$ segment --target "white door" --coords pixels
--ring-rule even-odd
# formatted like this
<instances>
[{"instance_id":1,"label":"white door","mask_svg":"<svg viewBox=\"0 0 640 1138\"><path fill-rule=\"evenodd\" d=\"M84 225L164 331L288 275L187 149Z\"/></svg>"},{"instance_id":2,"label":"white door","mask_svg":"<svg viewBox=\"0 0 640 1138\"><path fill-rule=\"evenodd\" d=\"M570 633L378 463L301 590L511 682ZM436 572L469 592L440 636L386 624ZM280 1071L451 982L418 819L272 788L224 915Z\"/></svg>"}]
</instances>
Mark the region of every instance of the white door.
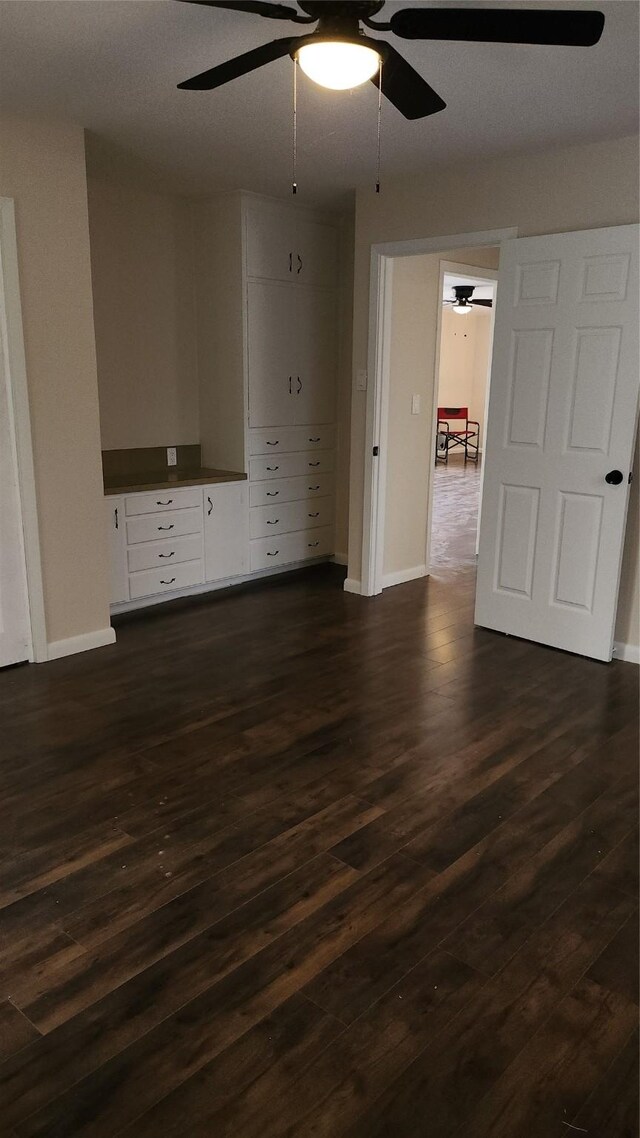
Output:
<instances>
[{"instance_id":1,"label":"white door","mask_svg":"<svg viewBox=\"0 0 640 1138\"><path fill-rule=\"evenodd\" d=\"M249 395L249 426L255 427L288 425L295 422L296 401L295 396L299 385L295 379L297 359L294 304L296 291L295 286L269 281L250 281L248 286L248 359Z\"/></svg>"},{"instance_id":2,"label":"white door","mask_svg":"<svg viewBox=\"0 0 640 1138\"><path fill-rule=\"evenodd\" d=\"M263 203L248 209L246 215L246 239L247 275L251 277L277 280L292 281L295 277L295 229L294 220L289 212L278 208L274 209Z\"/></svg>"},{"instance_id":3,"label":"white door","mask_svg":"<svg viewBox=\"0 0 640 1138\"><path fill-rule=\"evenodd\" d=\"M307 425L331 423L335 421L337 333L335 293L328 289L296 289L296 319L298 342L295 392L296 396L296 423Z\"/></svg>"},{"instance_id":4,"label":"white door","mask_svg":"<svg viewBox=\"0 0 640 1138\"><path fill-rule=\"evenodd\" d=\"M337 231L334 227L315 221L299 219L297 223L293 270L295 278L299 283L330 287L335 284L337 265Z\"/></svg>"},{"instance_id":5,"label":"white door","mask_svg":"<svg viewBox=\"0 0 640 1138\"><path fill-rule=\"evenodd\" d=\"M507 241L501 256L489 409L475 617L476 624L602 660L611 658L638 402L638 225Z\"/></svg>"},{"instance_id":6,"label":"white door","mask_svg":"<svg viewBox=\"0 0 640 1138\"><path fill-rule=\"evenodd\" d=\"M205 581L212 581L243 575L249 572L249 520L247 482L240 482L204 485L205 525Z\"/></svg>"},{"instance_id":7,"label":"white door","mask_svg":"<svg viewBox=\"0 0 640 1138\"><path fill-rule=\"evenodd\" d=\"M30 655L30 628L25 557L24 553L13 413L6 363L6 350L0 325L0 667L28 660Z\"/></svg>"}]
</instances>

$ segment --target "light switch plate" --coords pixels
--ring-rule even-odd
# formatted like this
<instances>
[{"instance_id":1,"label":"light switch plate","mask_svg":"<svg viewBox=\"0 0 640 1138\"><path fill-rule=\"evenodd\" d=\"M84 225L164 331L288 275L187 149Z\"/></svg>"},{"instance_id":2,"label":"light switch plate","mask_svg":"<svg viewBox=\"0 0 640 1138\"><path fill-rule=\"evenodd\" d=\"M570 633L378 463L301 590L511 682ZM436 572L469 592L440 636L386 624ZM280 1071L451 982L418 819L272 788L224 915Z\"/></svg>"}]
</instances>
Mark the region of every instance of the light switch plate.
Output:
<instances>
[{"instance_id":1,"label":"light switch plate","mask_svg":"<svg viewBox=\"0 0 640 1138\"><path fill-rule=\"evenodd\" d=\"M177 466L177 447L167 447L167 466Z\"/></svg>"},{"instance_id":2,"label":"light switch plate","mask_svg":"<svg viewBox=\"0 0 640 1138\"><path fill-rule=\"evenodd\" d=\"M412 399L411 411L412 415L419 415L420 413L421 398L419 394L413 394Z\"/></svg>"},{"instance_id":3,"label":"light switch plate","mask_svg":"<svg viewBox=\"0 0 640 1138\"><path fill-rule=\"evenodd\" d=\"M367 370L361 369L356 371L356 390L362 391L366 391L367 387Z\"/></svg>"}]
</instances>

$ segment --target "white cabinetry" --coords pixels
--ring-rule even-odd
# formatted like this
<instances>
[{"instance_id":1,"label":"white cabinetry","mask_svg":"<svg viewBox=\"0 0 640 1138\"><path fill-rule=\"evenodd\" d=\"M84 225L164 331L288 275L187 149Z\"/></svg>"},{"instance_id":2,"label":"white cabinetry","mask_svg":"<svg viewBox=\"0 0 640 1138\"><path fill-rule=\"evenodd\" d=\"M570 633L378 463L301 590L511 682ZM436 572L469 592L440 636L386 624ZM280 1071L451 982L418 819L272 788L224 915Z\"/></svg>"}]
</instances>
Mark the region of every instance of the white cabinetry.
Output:
<instances>
[{"instance_id":1,"label":"white cabinetry","mask_svg":"<svg viewBox=\"0 0 640 1138\"><path fill-rule=\"evenodd\" d=\"M246 207L245 220L246 267L247 277L319 285L331 288L335 287L337 271L337 232L334 226L309 217L294 207L281 203L252 199Z\"/></svg>"},{"instance_id":2,"label":"white cabinetry","mask_svg":"<svg viewBox=\"0 0 640 1138\"><path fill-rule=\"evenodd\" d=\"M247 483L237 482L204 486L205 523L205 581L213 581L245 575L249 568L248 545L248 502Z\"/></svg>"},{"instance_id":3,"label":"white cabinetry","mask_svg":"<svg viewBox=\"0 0 640 1138\"><path fill-rule=\"evenodd\" d=\"M129 599L126 559L126 545L124 531L124 497L110 497L105 498L105 506L108 540L110 584L111 601L115 604Z\"/></svg>"}]
</instances>

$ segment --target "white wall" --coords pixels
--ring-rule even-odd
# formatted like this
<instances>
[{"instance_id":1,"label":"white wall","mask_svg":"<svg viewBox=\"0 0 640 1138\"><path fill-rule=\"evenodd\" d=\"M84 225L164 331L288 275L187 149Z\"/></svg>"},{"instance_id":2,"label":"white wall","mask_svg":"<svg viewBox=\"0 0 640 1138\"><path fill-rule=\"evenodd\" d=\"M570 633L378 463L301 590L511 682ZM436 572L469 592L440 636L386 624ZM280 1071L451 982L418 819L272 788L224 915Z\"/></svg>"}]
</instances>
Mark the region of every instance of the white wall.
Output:
<instances>
[{"instance_id":1,"label":"white wall","mask_svg":"<svg viewBox=\"0 0 640 1138\"><path fill-rule=\"evenodd\" d=\"M184 199L123 182L89 175L88 190L93 296L102 444L102 450L189 444L199 442L195 296L190 202Z\"/></svg>"},{"instance_id":2,"label":"white wall","mask_svg":"<svg viewBox=\"0 0 640 1138\"><path fill-rule=\"evenodd\" d=\"M444 307L442 314L439 367L438 406L468 406L469 418L480 423L479 436L483 441L484 416L487 387L492 314L490 309L478 306L462 317L453 312L451 307Z\"/></svg>"},{"instance_id":3,"label":"white wall","mask_svg":"<svg viewBox=\"0 0 640 1138\"><path fill-rule=\"evenodd\" d=\"M383 195L374 195L368 187L357 192L356 203L353 372L367 366L370 250L373 243L514 227L524 236L638 222L638 140L637 136L524 155L511 155L473 164L472 193L466 164L432 170L429 175L386 182ZM361 573L364 466L365 393L352 390L349 540L349 578L359 580ZM636 552L626 545L616 638L638 637L638 565Z\"/></svg>"}]
</instances>

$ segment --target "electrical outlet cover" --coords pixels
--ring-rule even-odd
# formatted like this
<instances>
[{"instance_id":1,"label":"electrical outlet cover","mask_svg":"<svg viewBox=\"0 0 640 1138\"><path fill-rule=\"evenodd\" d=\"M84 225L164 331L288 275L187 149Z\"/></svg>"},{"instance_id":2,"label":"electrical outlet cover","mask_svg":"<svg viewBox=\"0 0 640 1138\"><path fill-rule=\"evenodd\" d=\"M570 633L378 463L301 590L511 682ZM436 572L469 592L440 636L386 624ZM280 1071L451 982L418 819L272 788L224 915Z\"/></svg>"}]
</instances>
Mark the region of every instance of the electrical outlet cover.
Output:
<instances>
[{"instance_id":1,"label":"electrical outlet cover","mask_svg":"<svg viewBox=\"0 0 640 1138\"><path fill-rule=\"evenodd\" d=\"M167 466L173 466L177 465L177 447L167 447Z\"/></svg>"}]
</instances>

